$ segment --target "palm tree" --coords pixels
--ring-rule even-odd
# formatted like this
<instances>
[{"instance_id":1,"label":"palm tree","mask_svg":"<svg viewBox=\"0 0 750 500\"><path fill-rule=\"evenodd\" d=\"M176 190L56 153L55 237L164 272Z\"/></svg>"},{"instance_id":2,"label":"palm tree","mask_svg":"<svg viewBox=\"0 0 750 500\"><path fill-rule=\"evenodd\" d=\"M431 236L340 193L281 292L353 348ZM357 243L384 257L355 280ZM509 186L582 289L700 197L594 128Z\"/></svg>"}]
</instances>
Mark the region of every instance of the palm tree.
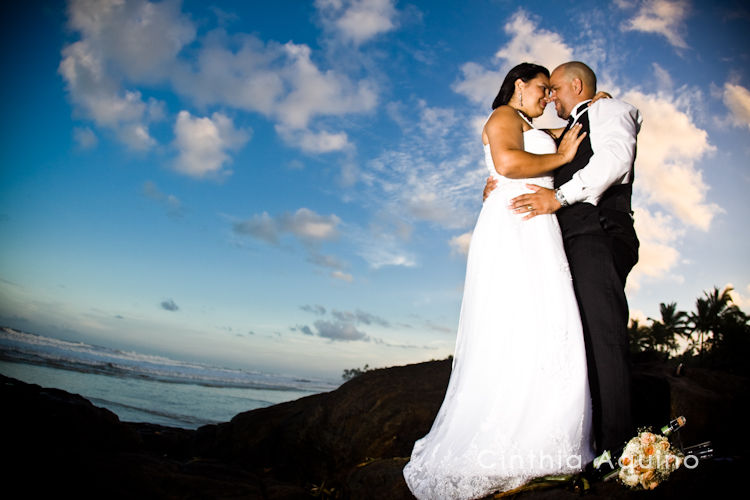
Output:
<instances>
[{"instance_id":1,"label":"palm tree","mask_svg":"<svg viewBox=\"0 0 750 500\"><path fill-rule=\"evenodd\" d=\"M698 333L698 353L701 358L705 349L704 342L710 345L715 339L715 332L718 331L724 315L729 314L733 314L738 308L732 304L730 293L734 288L727 286L721 293L716 286L711 292L704 292L704 297L696 299L696 312L690 314L689 318L692 325L692 333Z\"/></svg>"},{"instance_id":2,"label":"palm tree","mask_svg":"<svg viewBox=\"0 0 750 500\"><path fill-rule=\"evenodd\" d=\"M638 319L632 318L628 328L630 351L634 353L647 351L653 349L654 341L651 328L649 326L641 325Z\"/></svg>"},{"instance_id":3,"label":"palm tree","mask_svg":"<svg viewBox=\"0 0 750 500\"><path fill-rule=\"evenodd\" d=\"M745 374L750 371L747 361L750 356L750 317L740 310L738 306L734 305L725 311L717 328L714 332L714 343L711 353L711 361L732 371Z\"/></svg>"},{"instance_id":4,"label":"palm tree","mask_svg":"<svg viewBox=\"0 0 750 500\"><path fill-rule=\"evenodd\" d=\"M678 344L676 336L683 336L688 335L688 315L686 312L677 310L677 304L673 302L668 304L660 303L660 310L661 320L656 320L652 318L647 318L652 321L651 332L653 339L655 349L661 352L669 353L677 350Z\"/></svg>"}]
</instances>

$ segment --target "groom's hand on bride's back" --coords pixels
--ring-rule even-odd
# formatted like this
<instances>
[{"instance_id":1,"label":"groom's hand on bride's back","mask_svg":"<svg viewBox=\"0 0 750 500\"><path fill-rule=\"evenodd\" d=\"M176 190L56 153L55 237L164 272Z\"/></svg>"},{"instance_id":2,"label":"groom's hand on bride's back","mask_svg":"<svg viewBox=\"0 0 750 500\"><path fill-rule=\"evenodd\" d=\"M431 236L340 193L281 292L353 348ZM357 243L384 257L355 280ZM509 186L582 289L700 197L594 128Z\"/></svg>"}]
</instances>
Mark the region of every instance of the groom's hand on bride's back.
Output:
<instances>
[{"instance_id":1,"label":"groom's hand on bride's back","mask_svg":"<svg viewBox=\"0 0 750 500\"><path fill-rule=\"evenodd\" d=\"M487 181L483 192L483 201L487 201L486 200L489 195L495 188L497 184L497 179L496 179L491 176L486 179L488 180Z\"/></svg>"}]
</instances>

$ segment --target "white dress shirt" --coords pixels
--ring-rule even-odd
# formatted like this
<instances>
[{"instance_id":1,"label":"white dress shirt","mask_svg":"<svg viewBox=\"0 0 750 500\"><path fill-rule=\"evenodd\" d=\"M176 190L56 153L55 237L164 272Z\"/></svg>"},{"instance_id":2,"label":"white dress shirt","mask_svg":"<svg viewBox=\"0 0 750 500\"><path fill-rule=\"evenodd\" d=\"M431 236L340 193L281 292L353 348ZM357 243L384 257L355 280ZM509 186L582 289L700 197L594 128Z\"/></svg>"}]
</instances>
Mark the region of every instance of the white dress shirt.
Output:
<instances>
[{"instance_id":1,"label":"white dress shirt","mask_svg":"<svg viewBox=\"0 0 750 500\"><path fill-rule=\"evenodd\" d=\"M638 109L627 103L609 98L599 100L586 109L588 100L581 103L571 113L575 123L583 112L588 112L589 124L589 137L593 153L587 165L575 173L571 179L559 188L567 203L586 202L596 205L605 191L614 184L625 184L630 181L631 169L636 155L636 137L641 127L642 117Z\"/></svg>"}]
</instances>

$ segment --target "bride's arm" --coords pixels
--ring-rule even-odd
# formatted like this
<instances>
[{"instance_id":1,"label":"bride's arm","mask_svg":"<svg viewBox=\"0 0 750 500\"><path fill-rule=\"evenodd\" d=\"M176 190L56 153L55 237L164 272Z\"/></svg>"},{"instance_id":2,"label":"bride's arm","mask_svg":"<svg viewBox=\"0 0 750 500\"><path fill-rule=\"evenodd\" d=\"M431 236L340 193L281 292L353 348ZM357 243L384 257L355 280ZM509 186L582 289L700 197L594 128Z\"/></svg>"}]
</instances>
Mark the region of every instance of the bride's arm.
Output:
<instances>
[{"instance_id":1,"label":"bride's arm","mask_svg":"<svg viewBox=\"0 0 750 500\"><path fill-rule=\"evenodd\" d=\"M580 125L575 126L564 138L556 153L538 155L527 152L523 150L524 143L522 126L519 122L520 118L512 108L503 106L495 111L485 126L485 132L489 141L491 154L495 168L499 174L509 178L521 178L534 177L547 173L572 160L585 133L579 135Z\"/></svg>"}]
</instances>

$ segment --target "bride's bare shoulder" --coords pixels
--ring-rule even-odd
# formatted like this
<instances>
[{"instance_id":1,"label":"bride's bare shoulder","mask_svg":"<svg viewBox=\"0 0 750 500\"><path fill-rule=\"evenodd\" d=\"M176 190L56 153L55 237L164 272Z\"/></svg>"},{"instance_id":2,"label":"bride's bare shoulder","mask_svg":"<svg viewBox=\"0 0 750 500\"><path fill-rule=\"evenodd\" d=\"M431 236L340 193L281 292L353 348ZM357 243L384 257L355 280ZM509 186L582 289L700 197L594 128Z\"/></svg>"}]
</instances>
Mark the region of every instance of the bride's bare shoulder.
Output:
<instances>
[{"instance_id":1,"label":"bride's bare shoulder","mask_svg":"<svg viewBox=\"0 0 750 500\"><path fill-rule=\"evenodd\" d=\"M494 110L487 121L486 128L490 128L514 126L518 126L522 127L523 121L520 117L515 109L506 105L502 105Z\"/></svg>"},{"instance_id":2,"label":"bride's bare shoulder","mask_svg":"<svg viewBox=\"0 0 750 500\"><path fill-rule=\"evenodd\" d=\"M517 141L521 140L523 132L528 126L515 109L507 105L503 105L495 109L484 126L482 133L482 139L485 144L489 143L491 137Z\"/></svg>"},{"instance_id":3,"label":"bride's bare shoulder","mask_svg":"<svg viewBox=\"0 0 750 500\"><path fill-rule=\"evenodd\" d=\"M505 119L514 118L512 119L518 118L518 114L516 110L510 106L506 105L501 105L494 110L490 116L490 119Z\"/></svg>"}]
</instances>

